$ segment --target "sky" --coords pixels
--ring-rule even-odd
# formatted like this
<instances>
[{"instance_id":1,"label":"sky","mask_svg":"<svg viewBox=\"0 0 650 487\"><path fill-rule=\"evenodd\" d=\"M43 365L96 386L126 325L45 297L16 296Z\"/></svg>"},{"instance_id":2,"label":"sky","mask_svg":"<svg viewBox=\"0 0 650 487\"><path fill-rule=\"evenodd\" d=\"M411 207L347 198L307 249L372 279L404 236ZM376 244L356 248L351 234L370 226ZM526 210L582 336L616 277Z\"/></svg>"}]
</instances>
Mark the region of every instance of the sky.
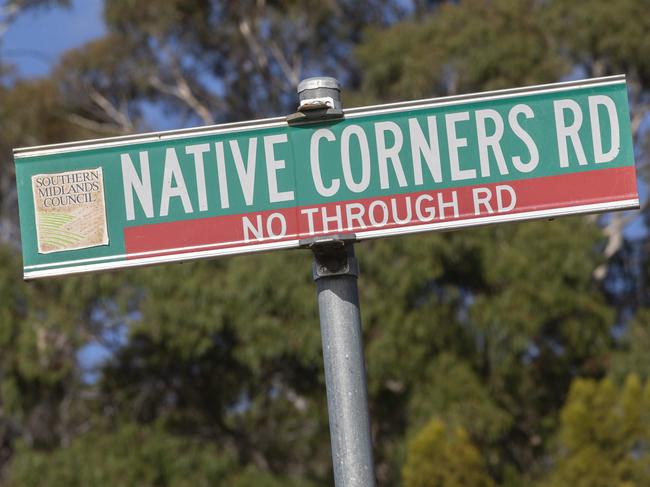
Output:
<instances>
[{"instance_id":1,"label":"sky","mask_svg":"<svg viewBox=\"0 0 650 487\"><path fill-rule=\"evenodd\" d=\"M51 68L55 66L59 57L68 50L80 46L89 41L103 36L107 32L103 19L103 0L72 0L70 8L60 8L38 9L21 14L4 35L0 44L0 59L14 65L19 76L29 78L47 75ZM144 103L141 107L147 126L152 130L166 130L181 127L182 122L176 117L165 115L160 107Z\"/></svg>"},{"instance_id":2,"label":"sky","mask_svg":"<svg viewBox=\"0 0 650 487\"><path fill-rule=\"evenodd\" d=\"M59 56L68 49L81 45L104 34L106 30L102 15L102 0L74 0L70 8L41 9L21 15L9 28L3 38L0 47L0 56L17 67L18 73L24 77L33 77L45 75L56 62Z\"/></svg>"}]
</instances>

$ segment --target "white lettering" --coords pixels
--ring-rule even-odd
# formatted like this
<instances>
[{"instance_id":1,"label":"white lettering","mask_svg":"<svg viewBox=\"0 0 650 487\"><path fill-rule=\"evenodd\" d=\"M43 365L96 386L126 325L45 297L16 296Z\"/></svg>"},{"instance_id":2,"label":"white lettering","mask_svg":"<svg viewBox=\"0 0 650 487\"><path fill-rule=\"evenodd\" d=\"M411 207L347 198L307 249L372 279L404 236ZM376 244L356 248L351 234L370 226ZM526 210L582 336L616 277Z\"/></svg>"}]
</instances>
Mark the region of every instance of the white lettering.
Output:
<instances>
[{"instance_id":1,"label":"white lettering","mask_svg":"<svg viewBox=\"0 0 650 487\"><path fill-rule=\"evenodd\" d=\"M133 193L134 191L146 217L151 219L154 215L152 192L149 166L148 153L144 151L139 152L140 168L142 175L142 179L139 178L129 154L121 154L121 160L123 183L127 220L135 220L135 215Z\"/></svg>"},{"instance_id":2,"label":"white lettering","mask_svg":"<svg viewBox=\"0 0 650 487\"><path fill-rule=\"evenodd\" d=\"M277 239L281 238L286 235L286 231L287 227L285 218L283 214L275 212L269 215L267 222L267 233L271 239ZM276 233L273 228L273 222L276 220L280 222L280 231Z\"/></svg>"},{"instance_id":3,"label":"white lettering","mask_svg":"<svg viewBox=\"0 0 650 487\"><path fill-rule=\"evenodd\" d=\"M228 184L225 166L225 159L223 141L215 143L217 167L220 193L220 198L221 208L225 209L229 208L229 201Z\"/></svg>"},{"instance_id":4,"label":"white lettering","mask_svg":"<svg viewBox=\"0 0 650 487\"><path fill-rule=\"evenodd\" d=\"M379 200L375 200L369 205L369 209L368 214L370 221L373 226L383 226L387 224L389 218L388 209L387 205L383 201ZM375 208L381 208L382 214L382 219L378 221L375 217Z\"/></svg>"},{"instance_id":5,"label":"white lettering","mask_svg":"<svg viewBox=\"0 0 650 487\"><path fill-rule=\"evenodd\" d=\"M363 217L365 214L365 208L362 204L358 203L350 203L346 205L346 214L348 225L348 229L349 231L357 229L364 229L367 227L363 221ZM356 221L356 226L353 225L353 220Z\"/></svg>"},{"instance_id":6,"label":"white lettering","mask_svg":"<svg viewBox=\"0 0 650 487\"><path fill-rule=\"evenodd\" d=\"M527 119L534 118L534 112L528 105L522 104L517 104L510 110L508 118L509 124L515 135L523 141L527 148L530 154L530 159L527 163L523 163L520 156L516 156L512 157L512 162L515 168L519 171L525 173L533 171L537 166L539 162L539 153L536 145L532 138L520 125L518 119L519 114L524 114Z\"/></svg>"},{"instance_id":7,"label":"white lettering","mask_svg":"<svg viewBox=\"0 0 650 487\"><path fill-rule=\"evenodd\" d=\"M396 198L391 198L391 208L393 216L393 220L398 224L406 224L410 222L412 218L411 199L408 195L405 199L406 216L404 219L400 219L398 215L397 203Z\"/></svg>"},{"instance_id":8,"label":"white lettering","mask_svg":"<svg viewBox=\"0 0 650 487\"><path fill-rule=\"evenodd\" d=\"M233 140L229 142L240 184L246 205L251 206L254 201L254 193L256 162L257 138L250 138L247 157L247 163L245 164L237 141Z\"/></svg>"},{"instance_id":9,"label":"white lettering","mask_svg":"<svg viewBox=\"0 0 650 487\"><path fill-rule=\"evenodd\" d=\"M582 145L580 141L578 132L581 126L583 118L580 107L577 102L568 99L554 101L554 108L556 123L556 127L560 166L565 167L569 167L569 161L567 141L570 138L577 156L579 165L587 165L587 160ZM568 126L564 117L564 113L567 109L571 111L573 115L573 123Z\"/></svg>"},{"instance_id":10,"label":"white lettering","mask_svg":"<svg viewBox=\"0 0 650 487\"><path fill-rule=\"evenodd\" d=\"M453 200L449 202L443 202L443 193L439 192L437 195L439 211L440 215L440 219L445 219L445 209L450 208L454 209L453 216L457 218L459 215L459 209L458 202L457 191L452 191L451 195Z\"/></svg>"},{"instance_id":11,"label":"white lettering","mask_svg":"<svg viewBox=\"0 0 650 487\"><path fill-rule=\"evenodd\" d=\"M243 216L242 219L244 239L247 242L251 240L250 236L251 232L256 240L264 239L263 231L262 218L259 214L256 217L256 222L254 225L251 221L248 216Z\"/></svg>"},{"instance_id":12,"label":"white lettering","mask_svg":"<svg viewBox=\"0 0 650 487\"><path fill-rule=\"evenodd\" d=\"M427 116L427 122L429 139L428 143L416 118L409 119L409 129L411 144L411 150L415 185L423 185L422 164L422 156L424 156L429 171L434 181L438 183L442 182L442 177L440 157L439 143L437 131L437 122L435 116Z\"/></svg>"},{"instance_id":13,"label":"white lettering","mask_svg":"<svg viewBox=\"0 0 650 487\"><path fill-rule=\"evenodd\" d=\"M398 124L388 121L386 122L379 122L375 124L375 131L377 146L377 154L379 166L380 187L387 190L390 186L387 166L388 160L390 160L398 180L399 187L405 187L407 183L399 156L399 152L403 144L403 136ZM391 132L393 136L394 142L391 147L386 147L385 132Z\"/></svg>"},{"instance_id":14,"label":"white lettering","mask_svg":"<svg viewBox=\"0 0 650 487\"><path fill-rule=\"evenodd\" d=\"M331 222L336 224L336 231L341 231L343 227L341 209L340 205L335 205L335 215L331 216L327 216L327 207L321 207L322 217L323 231L326 232L330 231L329 227L329 223Z\"/></svg>"},{"instance_id":15,"label":"white lettering","mask_svg":"<svg viewBox=\"0 0 650 487\"><path fill-rule=\"evenodd\" d=\"M180 197L185 213L190 213L193 211L184 179L179 163L177 154L174 148L167 148L166 151L160 210L160 216L167 216L168 214L170 199L174 197ZM172 186L172 180L175 180L177 186Z\"/></svg>"},{"instance_id":16,"label":"white lettering","mask_svg":"<svg viewBox=\"0 0 650 487\"><path fill-rule=\"evenodd\" d=\"M210 148L209 144L205 144L200 144L188 146L185 149L186 154L193 156L195 167L195 171L197 184L197 188L199 207L200 212L208 210L207 199L203 154L209 152Z\"/></svg>"},{"instance_id":17,"label":"white lettering","mask_svg":"<svg viewBox=\"0 0 650 487\"><path fill-rule=\"evenodd\" d=\"M306 215L307 215L308 221L309 230L309 234L312 235L315 233L314 220L314 214L318 212L320 210L317 208L307 208L301 210L301 214Z\"/></svg>"},{"instance_id":18,"label":"white lettering","mask_svg":"<svg viewBox=\"0 0 650 487\"><path fill-rule=\"evenodd\" d=\"M267 176L269 192L269 198L271 203L287 201L290 201L294 199L294 193L292 190L282 192L278 191L277 178L276 172L281 169L285 169L285 160L275 160L274 146L282 143L286 143L288 139L286 133L264 137L264 143L267 172Z\"/></svg>"},{"instance_id":19,"label":"white lettering","mask_svg":"<svg viewBox=\"0 0 650 487\"><path fill-rule=\"evenodd\" d=\"M358 193L365 191L369 187L371 172L369 147L368 141L364 132L360 126L356 125L349 125L343 129L341 136L341 156L343 173L345 182L348 189L353 192ZM358 183L354 181L352 174L350 152L350 139L353 134L359 141L361 160L361 179Z\"/></svg>"},{"instance_id":20,"label":"white lettering","mask_svg":"<svg viewBox=\"0 0 650 487\"><path fill-rule=\"evenodd\" d=\"M428 201L430 203L434 201L434 199L431 195L427 194L422 194L416 199L415 206L415 210L417 218L421 221L425 222L430 221L434 219L436 214L435 207L433 206L428 206L425 208L422 207L424 201ZM427 210L424 213L423 210Z\"/></svg>"},{"instance_id":21,"label":"white lettering","mask_svg":"<svg viewBox=\"0 0 650 487\"><path fill-rule=\"evenodd\" d=\"M495 213L490 203L492 197L492 193L490 189L482 187L474 188L472 190L474 205L474 215L481 215L481 206L484 207L488 214Z\"/></svg>"},{"instance_id":22,"label":"white lettering","mask_svg":"<svg viewBox=\"0 0 650 487\"><path fill-rule=\"evenodd\" d=\"M617 115L616 106L611 98L603 95L588 96L594 152L594 158L596 163L604 163L612 161L618 154L620 150L620 133ZM605 107L608 113L610 130L610 148L607 153L603 152L600 121L599 114L599 105Z\"/></svg>"},{"instance_id":23,"label":"white lettering","mask_svg":"<svg viewBox=\"0 0 650 487\"><path fill-rule=\"evenodd\" d=\"M317 191L321 196L328 197L334 196L337 192L340 186L340 182L339 179L332 179L331 185L327 187L324 185L320 168L319 149L319 142L323 137L329 141L334 141L335 137L331 130L327 129L318 129L312 134L310 145L310 161L313 181Z\"/></svg>"},{"instance_id":24,"label":"white lettering","mask_svg":"<svg viewBox=\"0 0 650 487\"><path fill-rule=\"evenodd\" d=\"M490 161L488 149L492 149L501 175L507 175L508 171L503 153L500 144L501 139L504 133L504 123L502 118L496 110L490 109L476 110L476 121L477 135L481 172L482 177L490 177ZM486 121L489 119L494 125L494 134L487 135Z\"/></svg>"},{"instance_id":25,"label":"white lettering","mask_svg":"<svg viewBox=\"0 0 650 487\"><path fill-rule=\"evenodd\" d=\"M509 211L515 208L517 200L516 194L514 190L511 186L507 185L496 185L497 207L500 213ZM504 201L503 196L504 192L509 194L510 202L507 206L504 205Z\"/></svg>"},{"instance_id":26,"label":"white lettering","mask_svg":"<svg viewBox=\"0 0 650 487\"><path fill-rule=\"evenodd\" d=\"M460 169L459 155L458 152L459 148L466 147L468 143L466 138L458 138L456 132L456 123L469 120L469 112L460 112L456 113L448 114L445 117L447 132L451 173L452 181L476 178L476 169Z\"/></svg>"}]
</instances>

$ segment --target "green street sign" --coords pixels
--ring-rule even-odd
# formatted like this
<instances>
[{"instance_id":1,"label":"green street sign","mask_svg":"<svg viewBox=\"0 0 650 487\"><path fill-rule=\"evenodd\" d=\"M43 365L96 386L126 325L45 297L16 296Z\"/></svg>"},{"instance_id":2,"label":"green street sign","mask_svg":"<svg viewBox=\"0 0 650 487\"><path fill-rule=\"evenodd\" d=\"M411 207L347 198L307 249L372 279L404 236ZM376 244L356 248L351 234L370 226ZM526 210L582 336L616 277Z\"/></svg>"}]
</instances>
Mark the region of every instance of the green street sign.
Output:
<instances>
[{"instance_id":1,"label":"green street sign","mask_svg":"<svg viewBox=\"0 0 650 487\"><path fill-rule=\"evenodd\" d=\"M626 85L623 75L582 81L344 110L344 119L290 126L283 117L200 128L18 149L15 155L25 275L27 279L301 246L305 239L352 233L358 240L402 234L581 213L638 208L638 199Z\"/></svg>"}]
</instances>

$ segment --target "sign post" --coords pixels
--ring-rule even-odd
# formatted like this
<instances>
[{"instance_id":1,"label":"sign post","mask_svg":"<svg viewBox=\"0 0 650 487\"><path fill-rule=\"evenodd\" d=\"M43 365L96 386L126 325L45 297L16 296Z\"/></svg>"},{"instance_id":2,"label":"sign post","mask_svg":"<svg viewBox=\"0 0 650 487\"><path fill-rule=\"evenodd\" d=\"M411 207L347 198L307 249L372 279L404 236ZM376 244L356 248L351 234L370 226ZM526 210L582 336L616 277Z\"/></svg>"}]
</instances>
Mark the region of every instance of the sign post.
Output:
<instances>
[{"instance_id":1,"label":"sign post","mask_svg":"<svg viewBox=\"0 0 650 487\"><path fill-rule=\"evenodd\" d=\"M357 280L359 270L354 251L354 234L318 237L300 242L313 250L313 277L316 282L319 310L327 397L333 468L336 487L375 487L375 481L365 365ZM335 79L326 77L304 79L298 86L300 101L299 112L288 117L289 123L298 123L306 121L336 120L342 117L339 84Z\"/></svg>"},{"instance_id":2,"label":"sign post","mask_svg":"<svg viewBox=\"0 0 650 487\"><path fill-rule=\"evenodd\" d=\"M317 289L327 394L333 468L336 487L374 487L375 483L366 376L357 282L358 268L352 241L334 240L333 241L313 244L312 249L314 253L313 274Z\"/></svg>"}]
</instances>

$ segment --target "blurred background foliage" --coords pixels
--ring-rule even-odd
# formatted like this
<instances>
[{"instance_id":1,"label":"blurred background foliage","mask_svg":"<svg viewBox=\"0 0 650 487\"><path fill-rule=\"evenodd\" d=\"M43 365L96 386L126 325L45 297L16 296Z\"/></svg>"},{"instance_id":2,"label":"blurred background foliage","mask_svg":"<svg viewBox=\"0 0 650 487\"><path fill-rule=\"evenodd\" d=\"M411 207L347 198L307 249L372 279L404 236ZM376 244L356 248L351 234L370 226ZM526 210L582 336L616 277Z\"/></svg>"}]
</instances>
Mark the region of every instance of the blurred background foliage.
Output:
<instances>
[{"instance_id":1,"label":"blurred background foliage","mask_svg":"<svg viewBox=\"0 0 650 487\"><path fill-rule=\"evenodd\" d=\"M627 73L640 183L644 194L648 176L647 140L650 95L650 0L405 0L330 1L104 0L106 36L66 53L47 77L21 80L6 61L0 70L0 482L8 486L321 486L333 484L317 312L308 252L280 252L22 284L12 147L122 134L157 128L145 115L153 107L183 127L292 113L298 80L318 73L336 76L343 82L345 107L622 73ZM360 287L377 477L380 486L429 487L642 487L650 485L650 322L648 210L639 213L574 218L371 241L357 246L361 267ZM66 7L62 0L4 0L0 12L0 33L18 16L33 9ZM89 349L104 355L102 361L83 360Z\"/></svg>"}]
</instances>

